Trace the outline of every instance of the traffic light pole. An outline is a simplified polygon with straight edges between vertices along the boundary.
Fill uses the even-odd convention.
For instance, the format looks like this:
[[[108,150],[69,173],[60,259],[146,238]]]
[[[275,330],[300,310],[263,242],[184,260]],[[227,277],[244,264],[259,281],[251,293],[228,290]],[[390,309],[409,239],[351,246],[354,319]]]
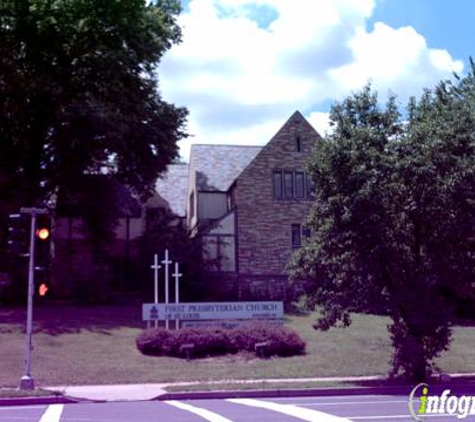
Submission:
[[[28,291],[27,311],[26,334],[25,368],[25,375],[22,376],[19,387],[22,390],[33,390],[35,387],[35,383],[31,373],[31,362],[32,340],[33,301],[34,289],[34,262],[35,242],[36,220],[36,216],[39,214],[46,214],[49,212],[45,209],[35,208],[22,208],[21,213],[31,215],[30,244],[29,251]]]

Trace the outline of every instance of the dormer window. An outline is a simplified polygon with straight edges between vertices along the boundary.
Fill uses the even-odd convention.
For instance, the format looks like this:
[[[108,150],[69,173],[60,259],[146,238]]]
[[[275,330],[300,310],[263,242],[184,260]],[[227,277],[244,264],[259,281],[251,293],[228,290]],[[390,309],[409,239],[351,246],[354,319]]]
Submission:
[[[301,138],[298,134],[295,139],[295,151],[298,152],[302,152],[302,145]]]

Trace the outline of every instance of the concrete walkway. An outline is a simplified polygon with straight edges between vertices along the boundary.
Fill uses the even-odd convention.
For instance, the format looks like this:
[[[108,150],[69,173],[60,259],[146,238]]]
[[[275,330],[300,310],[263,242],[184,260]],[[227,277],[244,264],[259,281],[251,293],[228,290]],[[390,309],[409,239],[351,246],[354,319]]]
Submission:
[[[386,377],[380,376],[364,376],[360,377],[341,377],[307,378],[271,379],[235,380],[201,381],[151,384],[100,385],[84,386],[66,386],[42,387],[42,389],[50,391],[54,394],[60,394],[74,399],[96,401],[130,401],[151,400],[167,394],[167,388],[172,387],[182,387],[198,385],[216,386],[215,390],[219,390],[219,386],[223,384],[263,384],[267,383],[278,384],[293,384],[313,382],[319,383],[338,382],[359,382],[383,380]]]
[[[298,383],[302,384],[312,382],[317,384],[312,390],[318,389],[318,383],[322,383],[322,388],[328,392],[338,390],[353,390],[368,391],[375,388],[384,388],[382,387],[363,387],[329,388],[324,385],[328,383],[353,383],[373,381],[382,381],[387,378],[383,376],[362,376],[358,377],[339,377],[307,378],[273,379],[233,380],[205,381],[168,383],[146,384],[109,385],[91,386],[73,386],[41,387],[55,394],[59,394],[70,398],[79,400],[102,401],[136,401],[156,399],[165,396],[171,396],[166,390],[170,387],[182,387],[198,385],[217,386],[210,391],[202,393],[193,392],[187,393],[171,393],[175,395],[189,395],[190,397],[197,394],[204,395],[216,395],[217,391],[224,394],[226,393],[220,390],[220,385],[225,384],[259,384],[259,388],[262,384],[293,384],[292,389],[298,390]],[[442,377],[441,381],[445,382],[451,380],[456,381],[475,377],[475,373],[470,374],[453,374]],[[395,388],[408,388],[402,385]],[[282,389],[276,390],[274,387],[273,391],[282,391]],[[243,393],[245,393],[250,390],[244,390]]]
[[[57,394],[81,401],[140,401],[151,400],[165,394],[164,384],[127,384],[123,385],[102,385],[80,386],[68,386],[42,387],[42,389],[50,391],[54,394]]]

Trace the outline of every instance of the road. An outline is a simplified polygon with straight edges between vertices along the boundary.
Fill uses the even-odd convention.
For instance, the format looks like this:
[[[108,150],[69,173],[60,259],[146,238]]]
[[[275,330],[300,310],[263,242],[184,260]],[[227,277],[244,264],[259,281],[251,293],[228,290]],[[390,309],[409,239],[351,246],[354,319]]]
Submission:
[[[302,421],[331,422],[355,421],[362,422],[385,422],[389,421],[406,422],[412,421],[408,409],[408,396],[365,395],[360,396],[297,397],[287,398],[245,399],[226,399],[132,402],[108,403],[89,403],[7,407],[0,407],[0,422],[163,422],[298,422]],[[436,415],[436,421],[455,421],[455,417]]]

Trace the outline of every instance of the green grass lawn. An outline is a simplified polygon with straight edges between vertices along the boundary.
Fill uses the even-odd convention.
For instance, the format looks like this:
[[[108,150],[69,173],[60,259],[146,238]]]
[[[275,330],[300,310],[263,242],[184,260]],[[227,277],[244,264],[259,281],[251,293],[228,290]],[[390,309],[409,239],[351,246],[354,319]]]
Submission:
[[[81,307],[57,306],[51,307],[36,307],[34,313],[34,328],[32,364],[32,374],[38,386],[124,383],[157,383],[189,381],[324,377],[335,376],[386,375],[389,369],[391,349],[386,327],[389,319],[382,317],[356,314],[352,327],[345,329],[333,329],[327,332],[317,332],[311,326],[314,316],[288,316],[285,324],[296,330],[307,343],[307,355],[285,358],[258,359],[250,355],[242,354],[187,361],[179,358],[142,356],[135,346],[135,339],[144,327],[140,306]],[[24,358],[25,340],[24,330],[25,312],[23,308],[0,308],[0,387],[16,387],[24,370]],[[468,326],[455,328],[453,346],[440,360],[440,366],[447,372],[475,372],[475,328]]]

